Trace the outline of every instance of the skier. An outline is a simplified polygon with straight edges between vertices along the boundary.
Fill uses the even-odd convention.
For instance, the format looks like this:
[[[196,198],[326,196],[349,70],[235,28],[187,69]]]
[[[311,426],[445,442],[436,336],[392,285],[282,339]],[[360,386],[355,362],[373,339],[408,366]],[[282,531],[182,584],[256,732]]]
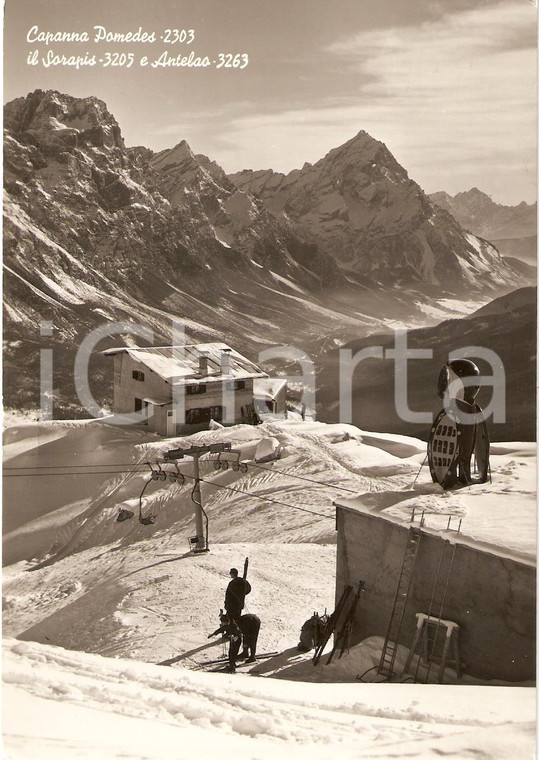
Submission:
[[[221,624],[218,629],[208,635],[208,639],[218,634],[222,634],[229,639],[229,661],[228,672],[234,673],[236,670],[236,660],[247,657],[246,662],[249,663],[255,662],[257,641],[261,623],[257,615],[247,614],[240,617],[238,621],[231,619],[228,614],[222,614],[220,617]],[[243,652],[239,652],[243,638]]]
[[[226,591],[224,604],[226,611],[232,620],[238,621],[245,603],[245,596],[251,592],[251,584],[244,578],[238,577],[238,570],[235,568],[231,568],[230,571],[231,580],[228,585]]]

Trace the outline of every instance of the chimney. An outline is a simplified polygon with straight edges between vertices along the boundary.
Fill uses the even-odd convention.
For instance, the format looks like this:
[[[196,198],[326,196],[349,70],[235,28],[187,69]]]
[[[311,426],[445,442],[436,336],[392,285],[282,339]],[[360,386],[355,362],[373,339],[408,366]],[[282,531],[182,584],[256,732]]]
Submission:
[[[230,357],[231,349],[223,349],[221,352],[221,374],[225,375],[229,375],[231,371],[230,366]]]
[[[208,362],[209,356],[205,353],[201,352],[199,358],[199,374],[204,377],[208,375]]]

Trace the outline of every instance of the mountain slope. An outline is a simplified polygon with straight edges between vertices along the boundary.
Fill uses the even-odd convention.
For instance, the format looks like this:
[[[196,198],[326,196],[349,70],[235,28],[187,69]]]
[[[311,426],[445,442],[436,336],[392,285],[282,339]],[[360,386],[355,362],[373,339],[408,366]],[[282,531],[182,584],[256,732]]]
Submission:
[[[394,360],[388,357],[364,360],[355,369],[352,380],[352,419],[347,421],[366,429],[381,429],[427,438],[429,430],[428,425],[403,421],[395,410],[395,378],[406,390],[410,410],[436,413],[442,406],[436,395],[438,375],[450,352],[469,347],[479,347],[490,350],[501,360],[506,388],[500,388],[506,407],[506,422],[488,422],[491,437],[496,440],[535,440],[536,430],[535,380],[536,376],[536,288],[525,288],[498,299],[465,318],[446,320],[435,326],[407,332],[408,349],[431,349],[433,358],[409,359],[407,363],[407,383],[404,387],[402,374],[396,373]],[[334,352],[319,376],[320,388],[318,395],[321,419],[331,422],[339,420],[338,394],[340,371],[340,353]],[[395,342],[395,333],[383,333],[349,343],[344,348],[351,349],[354,355],[359,351],[374,346],[392,350]],[[473,354],[472,358],[485,376],[492,377],[493,368]],[[492,395],[489,387],[480,390],[478,402],[484,409]]]
[[[297,235],[290,224],[280,223],[270,214],[262,202],[251,195],[240,190],[231,182],[221,168],[204,156],[194,156],[186,142],[182,141],[172,149],[163,151],[150,159],[149,166],[154,173],[155,185],[159,192],[175,206],[180,208],[195,197],[199,206],[197,216],[203,217],[219,241],[225,246],[242,254],[242,263],[255,277],[257,265],[274,270],[309,289],[320,290],[346,286],[344,277],[332,264],[331,259],[319,252],[315,245],[307,246]]]

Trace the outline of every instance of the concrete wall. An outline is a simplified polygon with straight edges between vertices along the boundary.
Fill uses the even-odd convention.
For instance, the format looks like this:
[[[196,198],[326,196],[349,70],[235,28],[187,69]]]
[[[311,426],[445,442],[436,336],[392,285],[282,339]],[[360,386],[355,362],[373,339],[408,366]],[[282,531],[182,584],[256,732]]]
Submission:
[[[460,657],[466,673],[482,679],[498,679],[517,682],[535,679],[536,602],[536,571],[533,567],[458,543],[442,616],[459,624]],[[355,618],[352,636],[353,644],[371,635],[385,637],[407,542],[409,525],[397,524],[375,515],[337,507],[338,544],[337,549],[337,600],[347,584],[357,585],[359,580],[365,580],[365,589]],[[415,612],[428,613],[442,546],[447,540],[443,536],[423,532],[399,642],[410,647],[416,626]]]
[[[168,414],[172,409],[172,385],[145,365],[126,353],[119,353],[114,356],[114,413],[133,413],[135,409],[135,399],[152,398],[159,401],[170,400],[170,404],[163,406],[151,405],[148,411],[153,412],[148,419],[148,429],[161,435],[186,435],[208,428],[208,421],[197,424],[181,424]],[[189,410],[200,408],[206,409],[213,406],[223,406],[223,385],[220,381],[206,384],[206,392],[199,394],[184,394],[186,416]],[[253,402],[253,379],[245,379],[245,389],[234,391],[234,401],[233,418],[228,424],[246,423],[250,421],[250,412]],[[133,369],[144,373],[144,380],[140,381],[133,379]]]

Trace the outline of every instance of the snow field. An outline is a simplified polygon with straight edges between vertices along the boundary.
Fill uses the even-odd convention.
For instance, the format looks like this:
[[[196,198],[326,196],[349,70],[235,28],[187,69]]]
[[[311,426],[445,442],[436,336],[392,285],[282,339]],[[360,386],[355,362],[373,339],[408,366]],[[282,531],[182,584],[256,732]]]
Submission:
[[[187,746],[204,758],[218,750],[225,756],[268,758],[283,750],[289,758],[323,758],[336,751],[347,757],[377,756],[390,758],[405,743],[416,757],[435,757],[440,740],[448,756],[467,757],[458,752],[474,750],[478,757],[501,758],[508,745],[507,733],[507,705],[497,697],[498,691],[471,687],[437,687],[422,695],[420,687],[401,685],[322,684],[305,692],[305,684],[249,678],[239,675],[195,673],[138,663],[128,663],[36,644],[9,640],[4,643],[4,682],[9,700],[5,709],[8,742],[16,751],[11,757],[27,757],[26,751],[44,735],[49,750],[59,751],[59,715],[71,717],[61,734],[63,754],[39,754],[39,758],[67,757],[66,749],[87,748],[79,757],[187,758]],[[518,757],[525,758],[535,714],[525,689],[512,689],[510,730]],[[21,718],[28,703],[38,717],[44,708],[47,719],[25,729]],[[16,730],[28,730],[29,740],[22,745]],[[477,749],[478,742],[486,745],[489,753]],[[119,720],[101,722],[108,715]],[[491,736],[493,726],[498,736]]]

